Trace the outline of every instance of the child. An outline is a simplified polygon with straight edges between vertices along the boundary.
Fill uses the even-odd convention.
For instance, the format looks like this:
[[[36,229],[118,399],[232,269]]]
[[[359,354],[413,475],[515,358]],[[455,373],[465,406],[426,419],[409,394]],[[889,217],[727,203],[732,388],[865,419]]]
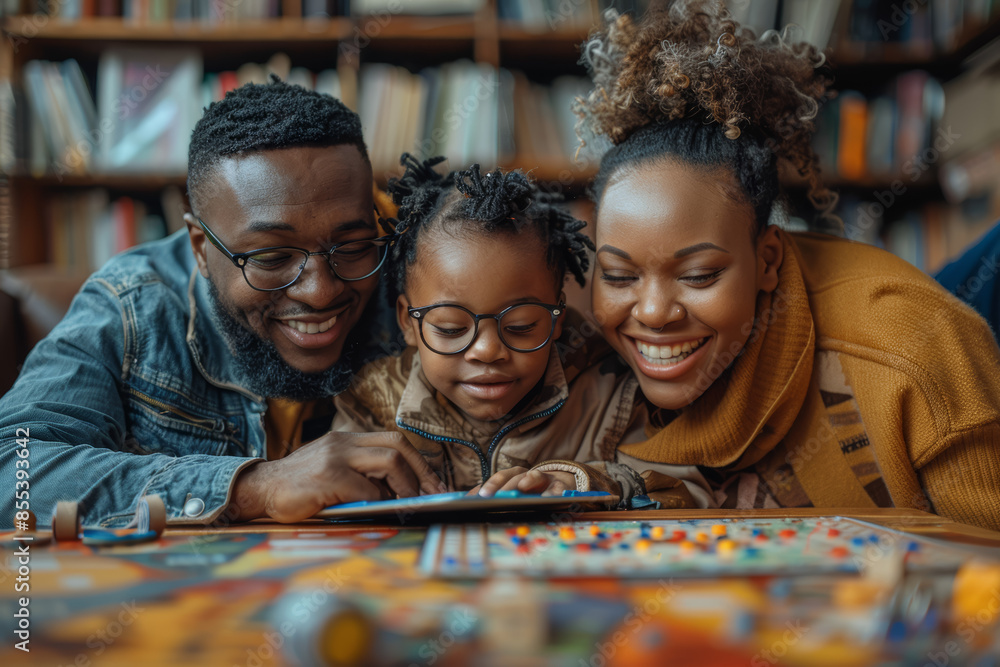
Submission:
[[[432,169],[443,157],[421,162],[404,153],[405,175],[388,186],[399,209],[398,234],[387,276],[398,291],[397,317],[408,347],[401,356],[384,358],[365,367],[349,390],[336,398],[335,431],[401,430],[452,490],[473,490],[493,478],[487,494],[499,487],[553,495],[565,489],[609,491],[627,503],[636,494],[648,493],[666,506],[691,506],[708,502],[696,470],[676,467],[638,470],[614,462],[617,444],[641,439],[646,421],[644,408],[635,400],[637,383],[614,355],[584,370],[579,366],[586,355],[554,341],[581,338],[576,330],[583,324],[567,314],[562,288],[567,272],[583,285],[592,241],[579,231],[585,224],[558,208],[519,172],[480,174],[479,166],[444,177]],[[561,361],[557,346],[569,353]],[[691,477],[687,487],[679,478]]]
[[[811,201],[827,211],[833,200],[821,185],[810,133],[827,84],[818,71],[823,56],[807,44],[789,44],[773,31],[760,39],[731,21],[721,2],[691,0],[668,3],[637,24],[622,15],[584,47],[596,87],[580,106],[584,129],[612,140],[593,187],[598,202],[593,308],[606,339],[634,369],[644,396],[656,407],[649,441],[622,447],[639,460],[702,466],[722,507],[915,507],[988,528],[1000,529],[1000,352],[985,321],[913,266],[875,247],[821,234],[788,233],[769,223],[779,196],[778,160],[786,160],[808,179]],[[620,451],[619,462],[635,461]]]

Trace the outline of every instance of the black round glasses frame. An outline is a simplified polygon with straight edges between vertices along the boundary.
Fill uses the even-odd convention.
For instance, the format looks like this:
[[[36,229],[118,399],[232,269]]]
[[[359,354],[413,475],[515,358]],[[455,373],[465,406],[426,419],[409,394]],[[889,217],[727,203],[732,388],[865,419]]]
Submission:
[[[495,314],[477,314],[459,305],[444,303],[430,305],[416,308],[408,306],[408,313],[411,318],[418,320],[421,338],[428,349],[440,355],[449,356],[462,353],[469,349],[475,342],[478,335],[478,328],[481,320],[488,319],[496,319],[498,336],[502,343],[509,349],[516,352],[526,353],[536,351],[546,346],[551,340],[557,319],[566,310],[566,303],[561,300],[557,305],[547,304],[539,302],[524,302],[514,304]],[[423,322],[428,311],[443,307],[453,308],[464,311],[472,317],[474,322],[473,334],[469,342],[460,349],[452,352],[441,352],[428,343],[424,335]],[[500,320],[505,314],[514,309],[523,306],[539,306],[549,311],[552,317],[548,335],[544,341],[536,347],[528,349],[518,348],[508,343],[503,334]]]
[[[366,239],[351,241],[335,245],[324,251],[311,252],[305,249],[291,246],[278,246],[261,248],[242,253],[233,253],[228,249],[200,217],[196,218],[212,244],[233,262],[236,267],[240,268],[246,282],[253,289],[264,292],[279,291],[287,288],[296,283],[301,276],[310,256],[326,256],[327,264],[338,278],[346,282],[352,282],[366,279],[379,271],[384,263],[388,253],[387,249],[398,239],[398,234],[392,234],[372,239]],[[261,288],[254,285],[247,276],[245,268],[250,257],[254,255],[275,250],[283,250],[294,251],[301,254],[304,258],[298,268],[298,272],[294,278],[283,286],[270,288]],[[338,272],[336,264],[333,260],[336,251],[352,245],[362,243],[374,243],[381,252],[381,257],[373,270],[363,276],[350,278],[344,277]]]

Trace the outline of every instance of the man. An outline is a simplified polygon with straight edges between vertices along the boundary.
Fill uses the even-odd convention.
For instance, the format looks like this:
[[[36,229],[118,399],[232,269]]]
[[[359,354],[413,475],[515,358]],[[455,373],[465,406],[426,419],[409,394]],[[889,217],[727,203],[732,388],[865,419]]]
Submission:
[[[440,484],[418,452],[396,434],[324,434],[331,419],[315,408],[346,387],[355,368],[379,350],[379,298],[373,299],[390,236],[379,235],[373,198],[372,172],[357,115],[330,97],[277,81],[241,87],[207,109],[190,138],[188,186],[192,212],[185,217],[188,230],[116,257],[87,281],[64,320],[32,351],[15,386],[0,401],[0,477],[13,485],[19,464],[17,437],[27,441],[31,497],[3,494],[0,524],[10,526],[14,511],[28,507],[46,524],[57,500],[79,500],[85,523],[113,527],[128,524],[142,495],[161,494],[171,523],[262,518],[296,522],[338,502],[441,491]]]

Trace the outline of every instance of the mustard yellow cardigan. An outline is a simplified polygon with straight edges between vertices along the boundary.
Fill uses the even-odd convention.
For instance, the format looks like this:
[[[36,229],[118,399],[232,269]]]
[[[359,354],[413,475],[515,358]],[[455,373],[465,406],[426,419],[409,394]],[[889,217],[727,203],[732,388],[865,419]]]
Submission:
[[[780,232],[785,252],[775,294],[759,296],[756,325],[742,354],[716,378],[704,395],[678,413],[656,412],[645,442],[622,446],[621,451],[643,460],[704,466],[722,507],[907,507],[927,510],[963,522],[1000,530],[1000,351],[986,322],[918,269],[876,247],[822,235]]]

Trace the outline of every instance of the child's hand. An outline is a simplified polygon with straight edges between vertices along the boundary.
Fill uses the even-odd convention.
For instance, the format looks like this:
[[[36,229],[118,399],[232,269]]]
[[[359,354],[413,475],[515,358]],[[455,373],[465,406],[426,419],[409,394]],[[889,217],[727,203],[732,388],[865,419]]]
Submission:
[[[497,472],[478,488],[478,496],[491,497],[499,490],[517,490],[523,493],[533,493],[545,496],[552,496],[561,495],[564,490],[576,490],[575,476],[570,473],[559,471],[549,471],[543,472],[520,467],[514,467]],[[476,493],[476,488],[469,493]]]

